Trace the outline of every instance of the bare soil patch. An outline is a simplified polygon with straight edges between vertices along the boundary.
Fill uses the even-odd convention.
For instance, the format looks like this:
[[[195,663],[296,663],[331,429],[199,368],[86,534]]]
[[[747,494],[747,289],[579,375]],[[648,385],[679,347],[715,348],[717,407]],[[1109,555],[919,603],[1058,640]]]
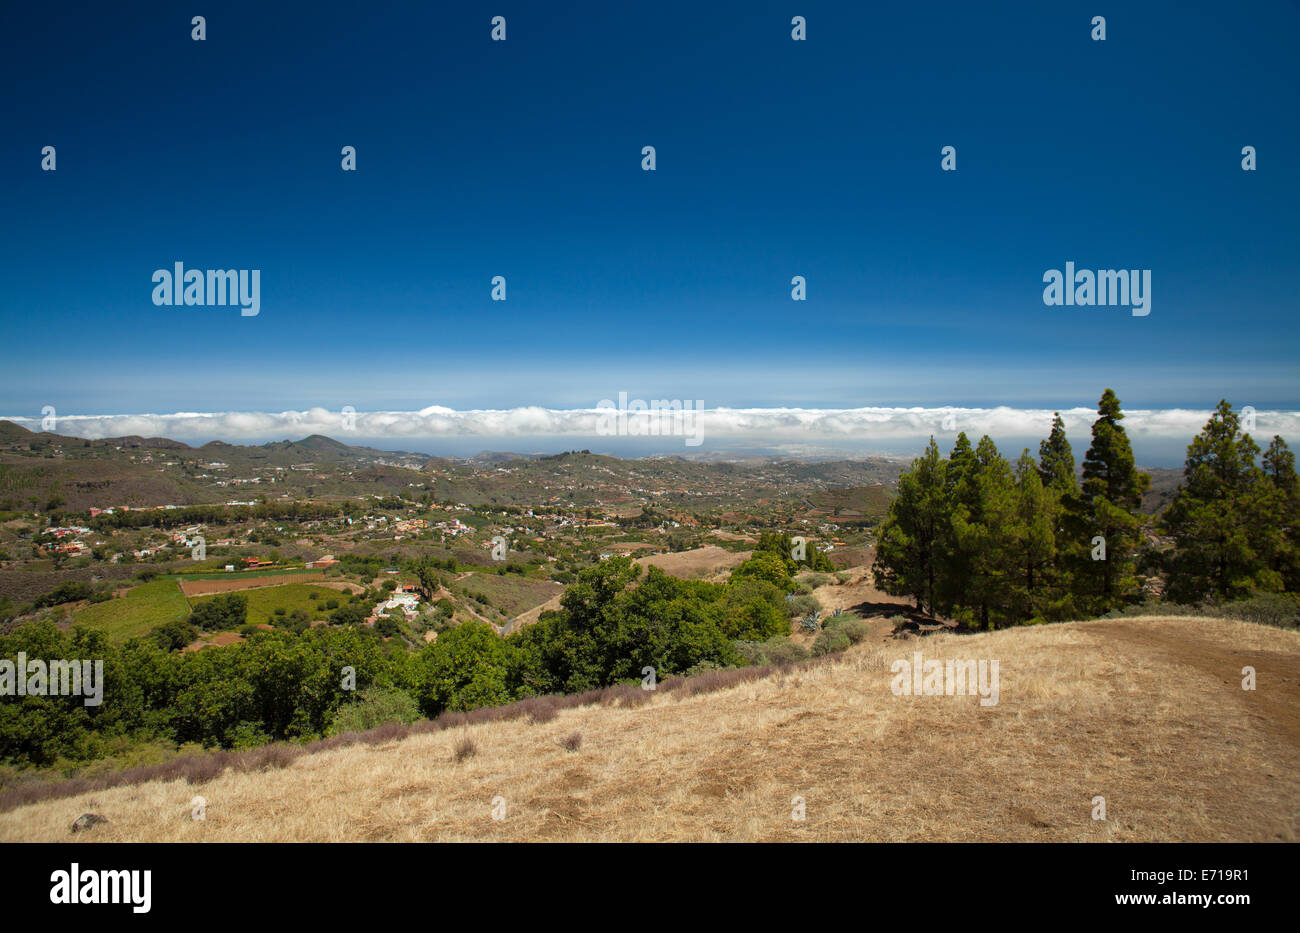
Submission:
[[[286,575],[262,576],[212,580],[179,580],[181,590],[186,597],[201,596],[290,583],[315,583],[324,579],[324,572]],[[336,584],[346,587],[350,584]]]

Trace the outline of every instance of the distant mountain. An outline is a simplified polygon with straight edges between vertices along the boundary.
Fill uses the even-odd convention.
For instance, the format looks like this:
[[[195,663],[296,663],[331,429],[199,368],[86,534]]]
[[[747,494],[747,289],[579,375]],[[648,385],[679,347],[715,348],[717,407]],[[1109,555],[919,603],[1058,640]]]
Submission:
[[[0,419],[0,508],[37,508],[57,495],[72,509],[118,505],[184,504],[251,498],[258,495],[318,497],[405,494],[420,488],[442,501],[527,506],[546,501],[571,501],[583,506],[620,500],[631,504],[654,491],[663,505],[684,508],[740,508],[763,499],[793,497],[853,512],[879,514],[907,461],[896,456],[836,459],[763,450],[733,451],[726,457],[652,456],[626,459],[582,450],[549,455],[485,450],[471,458],[449,458],[355,446],[321,435],[249,446],[213,441],[196,448],[170,439],[133,436],[90,440],[31,430]],[[1167,504],[1181,477],[1181,471],[1152,469],[1153,483],[1142,509],[1152,513]],[[827,498],[818,493],[841,489],[845,494]]]

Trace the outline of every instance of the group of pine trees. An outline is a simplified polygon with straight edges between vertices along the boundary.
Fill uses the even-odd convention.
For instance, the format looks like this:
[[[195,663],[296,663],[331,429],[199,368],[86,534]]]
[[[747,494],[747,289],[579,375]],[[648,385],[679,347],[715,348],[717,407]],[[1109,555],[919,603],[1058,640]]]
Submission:
[[[1261,449],[1241,428],[1240,419],[1227,402],[1222,400],[1207,425],[1189,446],[1182,485],[1161,519],[1160,528],[1174,540],[1164,564],[1169,580],[1167,595],[1176,602],[1192,603],[1207,599],[1227,601],[1262,592],[1300,593],[1300,485],[1297,481],[1294,455],[1280,437],[1274,437],[1257,465]]]
[[[1035,460],[1028,449],[1011,465],[986,435],[973,447],[963,432],[945,460],[932,437],[925,451],[899,479],[898,495],[880,529],[873,573],[884,592],[914,597],[921,611],[954,619],[966,627],[988,629],[1029,622],[1094,617],[1144,599],[1142,572],[1167,579],[1166,595],[1181,602],[1234,598],[1258,592],[1300,592],[1300,496],[1293,456],[1279,436],[1274,438],[1260,468],[1255,462],[1259,450],[1225,400],[1189,448],[1183,482],[1162,517],[1145,520],[1139,509],[1151,478],[1137,469],[1117,396],[1108,388],[1100,399],[1089,448],[1079,471],[1059,413]],[[1174,544],[1162,550],[1150,532],[1163,532]]]

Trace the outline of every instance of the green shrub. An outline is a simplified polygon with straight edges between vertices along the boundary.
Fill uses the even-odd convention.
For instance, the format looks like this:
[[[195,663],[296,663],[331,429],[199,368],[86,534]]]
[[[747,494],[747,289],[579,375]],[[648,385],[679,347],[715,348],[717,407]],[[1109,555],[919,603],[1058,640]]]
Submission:
[[[69,581],[61,584],[52,591],[36,599],[32,605],[38,609],[91,598],[94,594],[90,585],[86,583],[77,581]]]
[[[736,641],[735,648],[748,665],[781,665],[790,664],[807,659],[810,655],[807,649],[785,637],[775,637],[762,642],[750,641]]]
[[[827,621],[824,627],[825,632],[843,632],[849,639],[852,644],[859,644],[869,636],[869,628],[866,622],[857,616],[842,614]]]
[[[1141,616],[1193,616],[1232,619],[1287,629],[1300,627],[1300,605],[1294,595],[1281,593],[1260,593],[1249,597],[1232,601],[1209,603],[1196,606],[1173,604],[1150,598],[1141,603],[1108,613],[1104,618],[1113,618]]]
[[[247,622],[247,597],[235,594],[224,594],[200,601],[194,608],[189,618],[190,623],[205,631],[217,631],[221,630],[236,631]]]
[[[786,607],[788,615],[802,617],[814,612],[820,612],[822,607],[819,602],[814,596],[806,594],[800,594],[786,601]]]
[[[272,619],[272,625],[277,629],[289,631],[295,634],[301,634],[309,628],[310,624],[304,613],[300,615],[298,611],[286,617],[277,617]]]
[[[1207,613],[1216,617],[1234,619],[1281,628],[1300,628],[1300,608],[1294,596],[1280,593],[1262,593],[1248,598],[1214,605],[1207,608]]]
[[[176,620],[153,627],[148,634],[147,639],[166,651],[179,650],[194,641],[198,636],[198,631],[196,627],[185,620]]]
[[[359,625],[364,623],[369,614],[363,604],[354,602],[333,611],[330,615],[328,621],[333,625]]]
[[[238,750],[258,747],[269,743],[273,738],[261,728],[261,723],[250,721],[241,721],[230,734],[228,743],[232,749]]]
[[[420,718],[416,701],[404,691],[393,688],[371,687],[358,692],[356,701],[343,705],[335,715],[327,731],[327,736],[352,731],[359,732],[390,723],[410,724]]]
[[[824,630],[819,634],[812,647],[812,655],[820,657],[828,654],[842,652],[852,644],[850,637],[840,626],[829,630]]]

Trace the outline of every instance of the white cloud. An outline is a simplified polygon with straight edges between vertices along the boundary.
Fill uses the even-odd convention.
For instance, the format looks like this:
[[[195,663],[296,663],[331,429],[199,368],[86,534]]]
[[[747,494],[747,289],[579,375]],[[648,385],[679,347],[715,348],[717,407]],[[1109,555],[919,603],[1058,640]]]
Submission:
[[[349,437],[376,439],[456,437],[488,437],[599,436],[605,413],[600,408],[556,410],[532,406],[507,409],[458,411],[439,405],[412,411],[355,412],[352,429],[347,429],[343,412],[315,408],[277,412],[180,412],[169,414],[59,415],[57,433],[92,439],[128,435],[168,437],[184,441],[226,440],[232,442],[327,435],[346,442]],[[986,433],[996,438],[1046,437],[1054,414],[1051,409],[991,408],[916,408],[802,409],[798,408],[704,409],[687,421],[688,431],[710,439],[740,437],[778,440],[879,441],[908,440],[933,434],[942,440],[960,430],[974,438]],[[1187,441],[1204,426],[1211,413],[1202,409],[1126,410],[1124,426],[1133,439]],[[1258,411],[1253,435],[1260,441],[1277,433],[1288,438],[1300,438],[1300,411]],[[1083,407],[1061,411],[1069,436],[1077,442],[1088,435],[1096,413],[1092,408]],[[662,417],[665,435],[683,432],[667,430],[671,414],[629,414],[629,434],[646,435],[652,419]],[[8,417],[31,430],[40,430],[40,418]]]

